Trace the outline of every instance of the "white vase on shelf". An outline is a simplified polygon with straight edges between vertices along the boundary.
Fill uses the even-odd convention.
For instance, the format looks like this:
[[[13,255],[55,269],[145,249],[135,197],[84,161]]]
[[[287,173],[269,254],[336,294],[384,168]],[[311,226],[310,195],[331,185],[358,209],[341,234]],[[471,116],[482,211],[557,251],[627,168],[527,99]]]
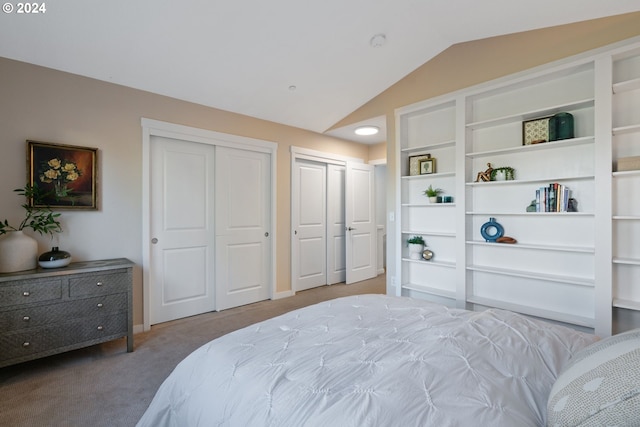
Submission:
[[[19,271],[35,269],[37,265],[37,254],[38,248],[37,241],[33,238],[23,233],[23,231],[11,231],[0,237],[0,273],[7,273]]]
[[[425,247],[421,244],[411,243],[408,244],[409,248],[409,255],[410,259],[418,260],[422,258],[422,253]]]

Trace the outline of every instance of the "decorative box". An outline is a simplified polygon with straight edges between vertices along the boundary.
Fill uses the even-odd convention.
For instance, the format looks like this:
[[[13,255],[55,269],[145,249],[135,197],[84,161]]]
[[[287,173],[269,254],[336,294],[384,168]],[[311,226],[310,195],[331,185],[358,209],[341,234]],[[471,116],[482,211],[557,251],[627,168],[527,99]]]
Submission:
[[[616,171],[621,171],[640,170],[640,156],[629,157],[619,158],[616,163]]]

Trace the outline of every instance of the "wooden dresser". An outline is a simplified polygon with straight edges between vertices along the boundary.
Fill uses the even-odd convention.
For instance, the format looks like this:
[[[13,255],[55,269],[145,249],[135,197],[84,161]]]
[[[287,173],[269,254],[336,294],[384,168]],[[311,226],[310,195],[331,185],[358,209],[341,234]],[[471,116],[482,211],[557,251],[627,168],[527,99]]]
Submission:
[[[123,337],[127,337],[127,352],[133,351],[132,303],[132,277],[133,263],[127,259],[117,259],[71,263],[68,267],[52,269],[40,269],[0,274],[0,367],[80,348]]]

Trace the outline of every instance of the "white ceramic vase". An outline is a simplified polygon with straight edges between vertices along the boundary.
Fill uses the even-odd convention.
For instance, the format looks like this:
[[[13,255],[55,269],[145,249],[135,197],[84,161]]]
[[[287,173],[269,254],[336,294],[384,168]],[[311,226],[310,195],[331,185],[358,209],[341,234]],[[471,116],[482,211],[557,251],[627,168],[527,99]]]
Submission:
[[[418,260],[422,258],[422,253],[425,247],[421,244],[410,243],[409,245],[408,243],[409,249],[409,253],[410,259]]]
[[[0,273],[7,273],[35,269],[37,265],[37,256],[38,248],[37,241],[33,238],[23,233],[23,231],[10,231],[0,237]]]

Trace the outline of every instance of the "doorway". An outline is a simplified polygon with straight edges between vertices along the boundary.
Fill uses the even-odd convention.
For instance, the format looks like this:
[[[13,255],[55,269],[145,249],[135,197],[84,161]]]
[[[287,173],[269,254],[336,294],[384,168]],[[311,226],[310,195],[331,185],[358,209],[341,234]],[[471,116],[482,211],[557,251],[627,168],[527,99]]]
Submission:
[[[292,185],[291,189],[292,215],[292,255],[291,259],[292,275],[292,288],[294,292],[325,285],[343,282],[350,283],[374,277],[377,273],[377,228],[376,221],[374,168],[358,159],[341,158],[324,153],[293,147],[292,152]]]

